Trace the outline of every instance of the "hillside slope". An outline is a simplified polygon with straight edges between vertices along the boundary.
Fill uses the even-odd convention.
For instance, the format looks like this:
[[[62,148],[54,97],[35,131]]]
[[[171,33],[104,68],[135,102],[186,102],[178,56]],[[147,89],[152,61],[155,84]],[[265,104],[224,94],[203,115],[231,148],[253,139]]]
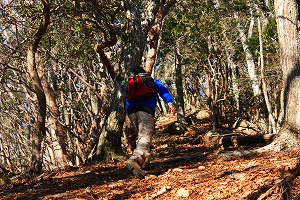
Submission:
[[[188,127],[184,134],[172,135],[165,131],[168,125],[176,119],[169,117],[160,118],[156,125],[157,129],[153,143],[153,160],[151,164],[151,170],[144,180],[136,179],[125,167],[125,159],[108,163],[87,165],[77,168],[72,168],[57,172],[46,172],[33,180],[16,182],[10,186],[3,187],[0,192],[1,199],[79,199],[172,199],[201,199],[205,200],[214,199],[300,199],[300,145],[290,150],[248,158],[233,158],[221,156],[226,150],[206,146],[201,138],[212,128],[205,112],[198,112],[197,117],[197,123]]]

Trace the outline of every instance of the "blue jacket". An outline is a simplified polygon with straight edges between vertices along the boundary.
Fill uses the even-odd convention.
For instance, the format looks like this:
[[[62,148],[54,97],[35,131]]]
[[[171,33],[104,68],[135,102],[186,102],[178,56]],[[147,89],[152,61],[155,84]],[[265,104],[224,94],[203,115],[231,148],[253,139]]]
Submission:
[[[149,99],[148,100],[134,103],[130,103],[126,98],[126,113],[129,114],[139,111],[144,111],[149,113],[153,115],[153,117],[155,113],[155,109],[157,102],[156,96],[154,96]],[[171,95],[169,91],[161,82],[156,79],[154,79],[154,83],[156,88],[156,90],[159,95],[167,104],[172,103],[173,100]]]

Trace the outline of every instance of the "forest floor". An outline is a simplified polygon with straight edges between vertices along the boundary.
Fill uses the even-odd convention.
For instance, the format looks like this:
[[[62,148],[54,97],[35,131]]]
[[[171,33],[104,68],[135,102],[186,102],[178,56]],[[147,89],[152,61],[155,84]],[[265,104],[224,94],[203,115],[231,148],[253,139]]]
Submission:
[[[130,199],[190,199],[194,200],[225,199],[250,199],[300,199],[300,146],[288,150],[247,158],[224,158],[223,153],[233,152],[238,149],[225,149],[210,147],[203,143],[203,136],[212,128],[206,111],[200,111],[197,115],[198,123],[189,126],[184,134],[172,135],[164,131],[170,123],[175,121],[175,118],[170,116],[162,118],[156,123],[156,132],[153,143],[154,147],[153,152],[154,158],[151,164],[151,170],[144,180],[137,179],[125,168],[125,159],[108,163],[92,164],[51,173],[46,172],[38,177],[29,181],[18,181],[0,189],[0,199],[41,199],[45,200],[52,199],[105,199],[109,200]],[[260,148],[256,146],[251,148]]]

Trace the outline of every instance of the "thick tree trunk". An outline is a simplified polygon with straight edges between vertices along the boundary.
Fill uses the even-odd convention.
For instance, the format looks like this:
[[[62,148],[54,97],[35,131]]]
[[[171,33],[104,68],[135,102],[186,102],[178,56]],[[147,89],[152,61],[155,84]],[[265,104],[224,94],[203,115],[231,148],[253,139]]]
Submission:
[[[283,91],[284,97],[283,101],[284,115],[284,119],[282,128],[280,130],[280,140],[287,140],[283,146],[292,146],[296,144],[299,137],[300,125],[300,57],[299,53],[300,51],[299,41],[298,16],[298,6],[295,0],[275,0],[275,7],[277,24],[280,49],[281,64],[283,73]]]
[[[130,27],[125,34],[128,39],[126,42],[125,49],[123,53],[124,55],[124,61],[125,69],[128,69],[133,66],[141,66],[143,53],[146,45],[147,34],[150,29],[149,23],[156,13],[153,13],[152,10],[154,10],[157,12],[156,4],[151,6],[154,6],[152,7],[146,8],[144,9],[150,12],[146,15],[150,18],[148,22],[147,20],[142,18],[140,9],[141,7],[141,2],[134,1],[130,1],[126,0],[125,2],[124,0],[124,6],[126,10],[127,16],[126,16],[128,24],[128,27]],[[150,14],[154,14],[150,16],[147,15]]]
[[[287,148],[293,147],[299,144],[300,120],[300,72],[300,67],[299,63],[300,59],[299,50],[299,36],[297,24],[298,24],[298,11],[296,2],[293,0],[275,0],[275,8],[279,41],[281,63],[283,74],[283,105],[284,115],[282,125],[274,141],[270,144],[262,148],[256,150],[254,153],[260,153],[268,151],[280,151]],[[251,154],[254,152],[249,152],[247,153]]]
[[[115,84],[115,91],[113,95],[116,98],[113,98],[105,121],[104,129],[102,129],[98,143],[97,149],[95,154],[94,159],[101,160],[110,160],[118,157],[124,154],[121,145],[121,137],[123,133],[123,126],[125,119],[126,114],[125,113],[125,96],[121,86],[117,81]]]

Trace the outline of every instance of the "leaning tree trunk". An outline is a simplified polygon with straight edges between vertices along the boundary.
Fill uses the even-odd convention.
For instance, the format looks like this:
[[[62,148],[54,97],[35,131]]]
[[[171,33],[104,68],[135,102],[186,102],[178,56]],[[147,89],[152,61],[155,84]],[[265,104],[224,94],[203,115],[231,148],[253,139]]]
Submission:
[[[153,66],[154,66],[159,46],[159,42],[162,30],[163,22],[171,7],[177,3],[177,0],[171,0],[163,3],[165,4],[161,6],[158,12],[155,16],[154,22],[153,25],[148,33],[149,44],[148,45],[148,52],[146,57],[145,68],[146,72],[150,74],[151,74]]]
[[[255,68],[255,64],[253,56],[247,43],[247,37],[243,28],[240,23],[239,25],[238,23],[237,28],[238,30],[240,35],[240,39],[242,43],[243,48],[245,55],[247,66],[249,77],[251,81],[253,92],[254,96],[256,97],[260,95],[261,93],[261,91],[259,87],[259,83],[257,75]],[[235,17],[238,18],[237,13]]]
[[[120,95],[122,94],[120,83],[122,77],[118,76],[104,53],[104,48],[114,45],[116,41],[116,33],[113,27],[107,25],[108,32],[103,34],[110,37],[105,37],[104,43],[95,46],[95,51],[100,55],[100,59],[107,68],[115,84],[114,92],[111,99],[113,100],[107,113],[105,123],[101,130],[101,134],[99,138],[96,150],[95,158],[109,158],[118,156],[121,150],[121,138],[123,125],[125,118],[124,96]],[[142,58],[146,45],[147,37],[150,30],[153,25],[155,17],[159,9],[159,7],[165,5],[157,3],[159,2],[146,3],[142,1],[134,1],[124,0],[124,6],[128,23],[126,27],[130,28],[124,31],[124,38],[128,38],[125,42],[125,48],[122,55],[123,55],[122,61],[123,61],[125,70],[133,66],[139,66],[142,62]],[[153,47],[157,48],[157,42]],[[145,10],[141,10],[142,6]]]
[[[35,94],[37,95],[38,105],[39,106],[38,110],[36,126],[34,131],[32,134],[32,157],[30,169],[32,173],[39,173],[42,169],[43,158],[42,149],[42,140],[46,133],[45,125],[46,109],[46,100],[44,92],[42,87],[40,78],[39,78],[36,66],[36,60],[35,55],[40,41],[43,35],[46,31],[46,29],[50,21],[50,9],[48,0],[42,0],[43,6],[43,19],[36,34],[35,33],[34,38],[28,49],[27,56],[27,66],[28,72],[30,76]]]
[[[94,159],[99,160],[107,160],[115,158],[123,154],[121,143],[121,138],[126,114],[125,111],[125,95],[122,94],[122,88],[120,84],[122,77],[117,75],[104,51],[105,48],[112,46],[117,42],[116,32],[112,26],[107,26],[109,31],[105,33],[110,37],[105,37],[103,44],[97,44],[95,47],[95,51],[100,55],[100,59],[106,67],[115,85],[114,92],[111,97],[112,101],[105,117],[104,123],[100,129],[100,131],[90,142],[85,155],[87,159],[86,163]],[[147,31],[142,28],[142,25],[139,7],[134,4],[134,2],[129,1],[125,1],[125,5],[129,26],[127,26],[132,28],[126,32],[130,44],[126,45],[124,52],[124,57],[125,68],[140,65],[142,58],[143,49],[145,48],[146,35]]]

